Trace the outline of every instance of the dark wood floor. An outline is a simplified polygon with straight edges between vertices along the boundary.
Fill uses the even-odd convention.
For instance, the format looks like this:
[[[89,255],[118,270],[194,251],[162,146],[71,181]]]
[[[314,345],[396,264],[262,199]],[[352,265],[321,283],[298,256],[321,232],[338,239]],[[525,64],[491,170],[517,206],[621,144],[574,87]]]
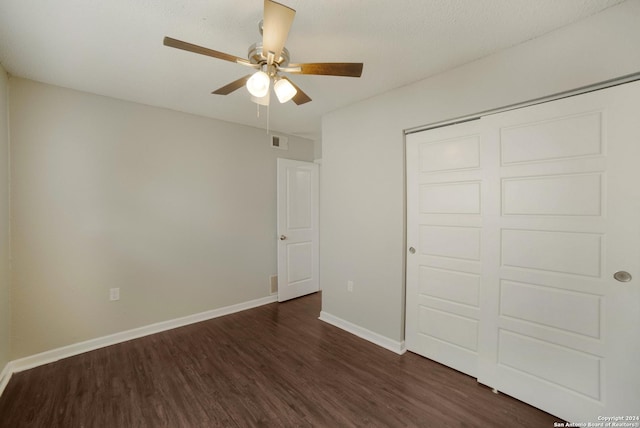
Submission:
[[[399,356],[316,319],[320,311],[320,295],[316,294],[280,304],[274,304],[161,333],[76,356],[14,375],[0,398],[0,427],[154,427],[264,426],[269,427],[343,427],[360,426],[383,427],[552,427],[556,418],[507,396],[494,394],[472,378],[411,353]]]

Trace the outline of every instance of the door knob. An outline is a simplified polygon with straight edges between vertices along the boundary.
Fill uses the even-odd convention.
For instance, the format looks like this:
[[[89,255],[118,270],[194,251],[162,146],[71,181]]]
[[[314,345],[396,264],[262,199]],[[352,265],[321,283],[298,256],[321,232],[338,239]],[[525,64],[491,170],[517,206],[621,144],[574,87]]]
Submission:
[[[281,240],[285,240],[288,238],[284,235],[280,235],[279,239]]]
[[[416,251],[414,247],[410,247],[409,250],[409,251],[411,254],[415,254]]]
[[[624,271],[618,271],[613,275],[614,279],[615,279],[620,282],[627,282],[631,281],[632,277],[628,272]]]

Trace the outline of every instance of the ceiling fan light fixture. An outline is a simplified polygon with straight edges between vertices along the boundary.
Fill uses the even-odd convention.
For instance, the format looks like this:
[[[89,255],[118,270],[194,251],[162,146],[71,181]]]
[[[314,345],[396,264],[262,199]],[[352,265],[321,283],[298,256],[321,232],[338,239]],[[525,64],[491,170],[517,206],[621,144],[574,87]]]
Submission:
[[[292,99],[297,93],[297,89],[286,79],[281,78],[276,81],[274,85],[274,91],[280,103],[284,103]]]
[[[248,80],[246,84],[247,89],[254,97],[258,98],[262,98],[268,93],[270,84],[270,78],[265,72],[261,71],[256,71]]]
[[[280,103],[284,103],[291,100],[297,105],[302,105],[311,101],[310,97],[290,80],[285,77],[280,77],[280,73],[293,73],[307,75],[316,75],[354,77],[361,77],[363,67],[363,63],[290,63],[290,54],[285,46],[296,12],[295,10],[274,0],[264,0],[263,19],[259,25],[262,41],[255,43],[249,47],[247,59],[168,37],[164,37],[163,44],[170,47],[235,63],[252,68],[255,73],[246,75],[213,91],[214,95],[227,95],[246,85],[253,101],[261,105],[268,105],[271,82]]]
[[[267,91],[266,95],[260,98],[256,97],[252,95],[251,97],[251,101],[259,105],[265,106],[269,106],[270,102],[270,92]]]

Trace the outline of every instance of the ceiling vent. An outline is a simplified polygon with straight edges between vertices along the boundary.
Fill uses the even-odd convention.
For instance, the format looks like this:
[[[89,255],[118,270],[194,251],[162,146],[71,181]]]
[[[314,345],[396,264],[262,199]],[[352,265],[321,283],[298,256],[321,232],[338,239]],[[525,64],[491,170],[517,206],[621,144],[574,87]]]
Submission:
[[[280,135],[272,134],[270,134],[271,147],[280,149],[284,150],[288,150],[288,137]]]

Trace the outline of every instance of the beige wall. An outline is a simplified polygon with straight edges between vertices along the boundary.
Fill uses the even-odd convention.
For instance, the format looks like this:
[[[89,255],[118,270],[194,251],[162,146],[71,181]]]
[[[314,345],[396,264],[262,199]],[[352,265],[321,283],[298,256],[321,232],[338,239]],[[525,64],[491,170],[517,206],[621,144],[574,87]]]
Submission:
[[[11,302],[9,262],[10,258],[9,207],[9,147],[8,124],[8,81],[6,71],[0,65],[0,373],[11,358]]]
[[[322,143],[321,139],[317,139],[319,140],[314,141],[314,160],[321,160],[322,156]]]
[[[512,104],[640,71],[640,0],[631,0],[571,26],[450,71],[328,114],[323,118],[321,194],[321,264],[320,275],[323,292],[323,311],[396,341],[404,339],[404,225],[404,151],[403,130]],[[346,280],[354,280],[354,292],[347,292]]]
[[[271,148],[266,131],[65,89],[11,77],[10,111],[12,179],[13,305],[13,359],[108,334],[268,296],[270,275],[276,274],[276,157],[313,161],[313,142],[290,136],[288,152]],[[109,288],[120,287],[121,301],[109,302]]]

